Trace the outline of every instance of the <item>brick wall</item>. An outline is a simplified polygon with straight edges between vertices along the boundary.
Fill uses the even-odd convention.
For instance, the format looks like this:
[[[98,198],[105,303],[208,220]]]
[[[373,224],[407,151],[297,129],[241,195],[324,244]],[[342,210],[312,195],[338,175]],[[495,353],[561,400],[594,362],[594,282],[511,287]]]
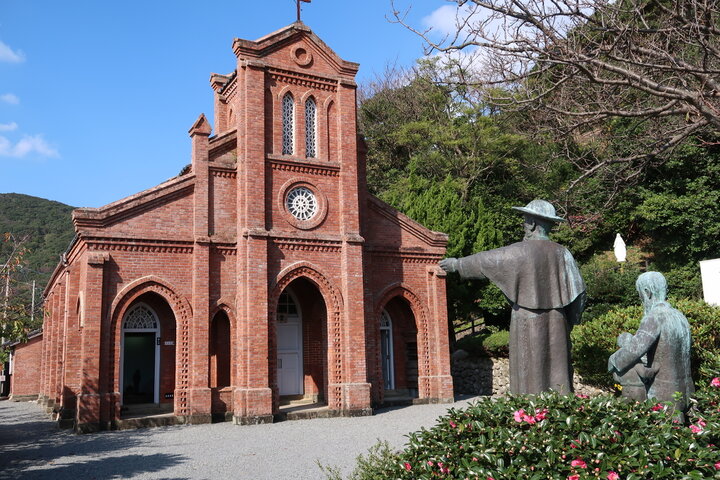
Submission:
[[[30,339],[27,343],[20,343],[15,346],[13,350],[13,368],[11,382],[11,389],[10,394],[12,399],[22,399],[22,397],[28,397],[37,396],[40,391],[40,374],[43,336],[40,335]]]

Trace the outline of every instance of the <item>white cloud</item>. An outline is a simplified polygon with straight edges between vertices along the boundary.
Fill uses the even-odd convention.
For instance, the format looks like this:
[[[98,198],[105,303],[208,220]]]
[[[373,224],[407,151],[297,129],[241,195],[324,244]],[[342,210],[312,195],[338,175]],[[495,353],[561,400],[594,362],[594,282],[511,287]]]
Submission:
[[[17,129],[18,127],[17,123],[13,122],[5,124],[0,123],[0,131],[13,131]]]
[[[0,95],[0,101],[4,102],[9,104],[16,105],[20,103],[20,98],[15,95],[11,93],[8,93]]]
[[[454,36],[463,25],[465,19],[469,16],[476,10],[470,2],[462,6],[452,5],[444,5],[435,10],[429,15],[425,17],[422,21],[425,26],[432,29],[433,32],[441,34],[445,36]]]
[[[16,63],[20,63],[25,61],[25,55],[20,51],[14,51],[6,44],[0,41],[0,62]]]
[[[0,157],[5,157],[22,158],[34,153],[41,157],[56,158],[60,156],[58,151],[44,140],[41,135],[24,135],[15,145],[6,137],[0,136]]]

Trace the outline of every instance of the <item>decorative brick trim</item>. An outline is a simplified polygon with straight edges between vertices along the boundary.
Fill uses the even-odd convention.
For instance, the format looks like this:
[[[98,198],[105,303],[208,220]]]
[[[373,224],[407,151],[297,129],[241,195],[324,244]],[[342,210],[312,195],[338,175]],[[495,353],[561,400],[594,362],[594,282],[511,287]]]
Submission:
[[[337,252],[341,251],[342,246],[340,242],[336,241],[321,240],[301,239],[294,237],[287,237],[283,238],[274,238],[272,243],[282,250],[289,251],[329,252]]]
[[[86,239],[87,249],[93,251],[120,251],[133,252],[166,253],[191,254],[193,251],[193,243],[188,241],[185,242],[148,239],[132,239],[114,238],[92,237]]]
[[[289,84],[312,88],[318,90],[336,92],[338,88],[338,81],[333,79],[307,74],[281,69],[274,67],[268,67],[267,70],[269,76],[273,80]]]
[[[285,158],[274,158],[269,155],[267,163],[272,170],[281,171],[288,171],[301,174],[319,176],[338,177],[340,172],[340,166],[329,162],[322,164],[305,161],[290,160]]]
[[[210,173],[213,177],[222,178],[227,178],[234,179],[237,177],[237,173],[234,168],[212,167],[209,169]]]
[[[387,258],[388,257],[400,259],[403,263],[420,264],[437,264],[443,257],[443,255],[437,254],[431,254],[412,252],[414,253],[405,252],[401,249],[389,250],[371,247],[366,247],[366,251],[373,257]]]

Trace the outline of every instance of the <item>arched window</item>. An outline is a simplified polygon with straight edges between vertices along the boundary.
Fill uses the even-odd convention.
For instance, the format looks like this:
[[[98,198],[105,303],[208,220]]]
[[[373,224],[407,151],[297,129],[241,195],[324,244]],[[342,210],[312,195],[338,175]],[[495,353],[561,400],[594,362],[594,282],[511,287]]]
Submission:
[[[215,315],[212,323],[211,334],[211,388],[221,388],[231,386],[231,332],[229,319],[226,313],[222,310]]]
[[[294,99],[291,93],[287,93],[282,100],[282,137],[283,141],[282,146],[282,154],[287,155],[292,155],[294,152]]]
[[[316,114],[317,110],[316,103],[313,97],[307,99],[305,106],[305,133],[306,155],[307,158],[314,158],[317,156],[316,147]]]

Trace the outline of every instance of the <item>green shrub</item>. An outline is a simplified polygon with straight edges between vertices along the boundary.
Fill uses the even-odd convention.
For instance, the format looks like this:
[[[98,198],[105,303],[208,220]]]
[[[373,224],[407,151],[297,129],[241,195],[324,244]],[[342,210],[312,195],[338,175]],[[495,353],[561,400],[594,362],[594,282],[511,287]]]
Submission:
[[[477,335],[464,337],[456,342],[456,348],[464,350],[475,356],[483,356],[496,358],[499,357],[507,357],[509,349],[509,330],[500,330],[498,331],[487,331]]]
[[[552,393],[533,396],[485,397],[465,409],[452,409],[429,430],[423,429],[410,435],[407,447],[401,452],[384,452],[376,461],[364,463],[362,479],[448,479],[513,480],[576,479],[667,480],[720,478],[720,465],[717,445],[720,440],[720,425],[717,405],[720,400],[720,387],[709,386],[698,392],[698,407],[688,415],[689,426],[675,423],[671,404],[663,405],[652,402],[628,402],[621,398],[606,396],[590,398]],[[373,462],[383,466],[381,470],[373,470]],[[394,470],[387,471],[387,464],[394,464]]]
[[[646,254],[637,248],[629,247],[627,251],[627,261],[621,264],[616,261],[613,252],[603,252],[595,255],[586,263],[581,266],[581,273],[586,285],[588,300],[583,316],[584,321],[592,320],[614,308],[635,305],[638,301],[638,296],[635,286],[636,278],[644,272]]]
[[[615,309],[574,328],[571,334],[573,346],[573,365],[586,382],[599,386],[610,387],[614,382],[612,376],[607,371],[607,363],[609,356],[617,350],[617,338],[620,333],[625,332],[635,333],[643,316],[643,307],[638,305]],[[720,353],[720,308],[714,307],[702,301],[681,299],[676,302],[671,300],[672,305],[685,314],[691,326],[692,344],[692,361],[693,377],[697,380],[700,369],[712,369],[716,358]]]

